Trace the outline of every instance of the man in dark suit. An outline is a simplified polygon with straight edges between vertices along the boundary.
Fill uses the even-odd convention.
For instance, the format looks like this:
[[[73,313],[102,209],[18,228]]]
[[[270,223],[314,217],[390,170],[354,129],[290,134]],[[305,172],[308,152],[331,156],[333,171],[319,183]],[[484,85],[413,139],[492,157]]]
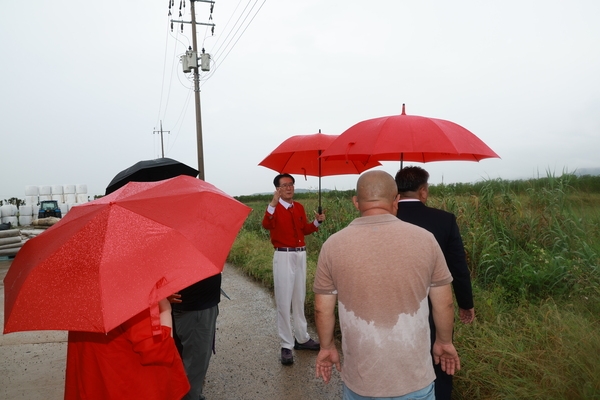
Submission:
[[[460,234],[455,215],[445,211],[426,206],[428,195],[428,183],[429,173],[420,167],[414,166],[403,168],[397,172],[395,179],[400,197],[398,206],[397,217],[404,221],[421,227],[431,232],[435,237],[442,250],[447,264],[453,278],[452,284],[459,309],[460,321],[466,324],[473,322],[475,316],[470,275],[467,265],[463,243]],[[435,388],[436,399],[450,399],[452,388],[452,376],[445,373],[438,365],[433,365],[436,373]],[[433,344],[435,340],[435,328],[430,314],[431,339]]]

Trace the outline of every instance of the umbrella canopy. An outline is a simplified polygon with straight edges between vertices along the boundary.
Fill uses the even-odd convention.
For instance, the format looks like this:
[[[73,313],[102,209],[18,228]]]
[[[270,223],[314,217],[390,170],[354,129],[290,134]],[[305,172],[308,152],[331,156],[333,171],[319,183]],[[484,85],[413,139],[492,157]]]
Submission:
[[[118,173],[108,185],[105,194],[108,195],[131,181],[140,182],[146,182],[157,181],[174,177],[180,175],[185,175],[193,177],[198,177],[198,170],[176,160],[169,158],[160,158],[151,160],[143,160]]]
[[[456,160],[469,161],[477,161],[487,158],[500,158],[497,154],[475,135],[463,127],[450,121],[426,117],[406,115],[404,104],[402,114],[366,120],[356,124],[345,131],[323,152],[322,157],[326,159],[357,160],[364,163],[374,159],[378,161],[406,161],[423,162]]]
[[[187,175],[174,178],[157,182],[132,182],[108,196],[72,208],[66,216],[42,234],[26,242],[14,260],[4,280],[5,294],[5,322],[4,333],[27,330],[70,330],[96,332],[107,332],[158,301],[196,282],[221,272],[230,249],[250,209],[212,185]]]
[[[354,160],[333,160],[323,161],[320,157],[322,152],[328,148],[331,144],[340,135],[330,135],[324,134],[319,131],[319,133],[306,135],[298,135],[290,137],[283,142],[276,148],[264,159],[258,164],[281,173],[286,172],[292,174],[299,174],[318,177],[349,174],[359,174],[370,168],[381,165],[378,161],[363,162]]]
[[[326,176],[350,174],[359,174],[369,169],[382,164],[374,160],[365,160],[367,161],[341,159],[335,160],[324,160],[320,157],[323,151],[329,147],[340,135],[331,135],[323,134],[319,129],[319,133],[313,134],[292,136],[283,142],[258,164],[281,173],[299,174],[319,177],[319,211],[321,208],[321,177]]]

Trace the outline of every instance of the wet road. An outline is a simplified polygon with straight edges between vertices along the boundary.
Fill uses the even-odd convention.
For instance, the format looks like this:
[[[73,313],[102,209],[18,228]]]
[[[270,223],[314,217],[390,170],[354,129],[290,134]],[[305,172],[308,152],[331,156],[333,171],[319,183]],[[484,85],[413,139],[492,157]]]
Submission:
[[[237,268],[227,265],[223,274],[222,287],[232,300],[222,298],[217,326],[216,354],[212,357],[205,384],[204,393],[208,400],[298,399],[341,399],[341,381],[338,373],[334,372],[331,382],[327,385],[314,377],[315,351],[295,351],[295,363],[291,366],[282,366],[279,359],[280,351],[275,320],[276,316],[274,299],[268,291],[241,273]],[[66,352],[66,332],[48,332],[19,332],[0,336],[0,399],[31,399],[63,399],[64,376]],[[0,281],[4,278],[11,261],[0,261]],[[3,325],[4,299],[4,285],[0,283],[0,299],[2,303],[0,317]],[[316,339],[314,327],[309,327],[309,334]]]

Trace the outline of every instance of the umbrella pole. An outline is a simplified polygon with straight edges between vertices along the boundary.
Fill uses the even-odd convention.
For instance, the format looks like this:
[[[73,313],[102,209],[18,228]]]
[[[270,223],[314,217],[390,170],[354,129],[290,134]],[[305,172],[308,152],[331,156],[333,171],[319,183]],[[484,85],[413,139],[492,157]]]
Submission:
[[[321,197],[321,160],[320,156],[321,154],[321,150],[318,151],[319,159],[319,183],[318,202],[318,214],[322,214]]]
[[[318,197],[319,201],[318,210],[318,214],[322,214],[321,197],[321,178],[319,175],[319,195]]]

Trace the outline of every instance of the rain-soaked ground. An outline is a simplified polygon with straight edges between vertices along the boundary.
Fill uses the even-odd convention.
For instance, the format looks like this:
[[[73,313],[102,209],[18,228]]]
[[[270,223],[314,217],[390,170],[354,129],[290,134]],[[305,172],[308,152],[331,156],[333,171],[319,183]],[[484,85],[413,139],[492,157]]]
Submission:
[[[295,351],[295,363],[291,366],[282,366],[279,359],[280,350],[275,321],[276,316],[274,300],[271,293],[244,275],[237,268],[227,265],[224,272],[222,288],[232,300],[222,298],[217,326],[216,354],[212,357],[205,384],[204,393],[208,400],[295,399],[341,399],[341,380],[335,371],[328,386],[314,377],[315,351]],[[63,398],[64,376],[66,353],[66,332],[19,332],[0,336],[0,399],[50,400]],[[4,322],[4,288],[3,281],[0,285],[0,320]],[[0,280],[3,280],[11,261],[0,261]],[[314,328],[309,326],[310,337],[317,338]]]

